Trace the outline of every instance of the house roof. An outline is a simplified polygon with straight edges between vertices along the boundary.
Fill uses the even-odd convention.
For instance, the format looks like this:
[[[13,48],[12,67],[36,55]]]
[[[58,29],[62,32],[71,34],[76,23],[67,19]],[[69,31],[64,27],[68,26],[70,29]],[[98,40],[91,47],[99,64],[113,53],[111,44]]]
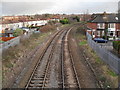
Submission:
[[[98,23],[106,23],[104,22],[113,23],[120,23],[120,20],[118,18],[118,14],[110,14],[104,13],[102,14],[94,14],[92,15],[90,20],[89,21],[89,22]]]

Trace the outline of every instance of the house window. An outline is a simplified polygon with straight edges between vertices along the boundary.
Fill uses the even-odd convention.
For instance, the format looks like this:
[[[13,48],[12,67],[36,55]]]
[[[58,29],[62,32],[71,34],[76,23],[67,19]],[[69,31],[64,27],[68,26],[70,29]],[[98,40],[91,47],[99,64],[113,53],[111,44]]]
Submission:
[[[100,31],[97,31],[97,35],[100,36]]]
[[[110,34],[110,36],[113,36],[113,31],[111,31]]]
[[[97,25],[98,29],[104,29],[104,23],[98,23]]]
[[[116,24],[112,23],[107,26],[110,28],[115,28],[115,25]]]

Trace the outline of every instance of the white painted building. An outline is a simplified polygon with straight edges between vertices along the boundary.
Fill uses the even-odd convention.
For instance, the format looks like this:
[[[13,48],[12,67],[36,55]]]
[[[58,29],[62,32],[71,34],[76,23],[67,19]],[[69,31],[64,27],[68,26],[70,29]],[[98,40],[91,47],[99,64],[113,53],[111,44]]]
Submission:
[[[0,31],[5,30],[7,27],[9,31],[10,30],[13,29],[14,30],[18,28],[25,27],[29,26],[33,24],[35,26],[36,23],[38,27],[39,26],[44,25],[48,23],[48,20],[42,20],[38,21],[34,21],[22,22],[17,23],[5,24],[0,24]]]

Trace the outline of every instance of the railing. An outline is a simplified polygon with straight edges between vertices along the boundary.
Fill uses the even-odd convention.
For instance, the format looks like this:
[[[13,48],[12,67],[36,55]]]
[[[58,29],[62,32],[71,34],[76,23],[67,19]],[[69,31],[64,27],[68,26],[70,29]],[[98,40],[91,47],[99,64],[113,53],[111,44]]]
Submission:
[[[101,59],[102,60],[107,64],[111,67],[110,68],[118,74],[120,74],[120,66],[119,68],[120,64],[120,58],[113,54],[105,48],[102,48],[101,45],[100,45],[92,40],[92,39],[91,35],[87,32],[86,34],[88,43],[91,48],[96,52]]]

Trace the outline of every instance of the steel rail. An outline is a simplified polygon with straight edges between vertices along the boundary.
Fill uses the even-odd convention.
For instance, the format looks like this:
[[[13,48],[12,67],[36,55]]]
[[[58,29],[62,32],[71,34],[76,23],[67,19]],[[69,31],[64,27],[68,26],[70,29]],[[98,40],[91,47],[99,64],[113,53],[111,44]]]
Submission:
[[[50,39],[45,48],[43,51],[43,52],[40,57],[38,62],[35,67],[31,75],[29,80],[28,81],[27,86],[26,84],[25,88],[28,88],[33,76],[34,76],[34,74],[41,61],[41,60],[44,56],[44,55],[51,44],[54,39],[61,31],[57,31],[59,32],[55,33],[55,35]]]

